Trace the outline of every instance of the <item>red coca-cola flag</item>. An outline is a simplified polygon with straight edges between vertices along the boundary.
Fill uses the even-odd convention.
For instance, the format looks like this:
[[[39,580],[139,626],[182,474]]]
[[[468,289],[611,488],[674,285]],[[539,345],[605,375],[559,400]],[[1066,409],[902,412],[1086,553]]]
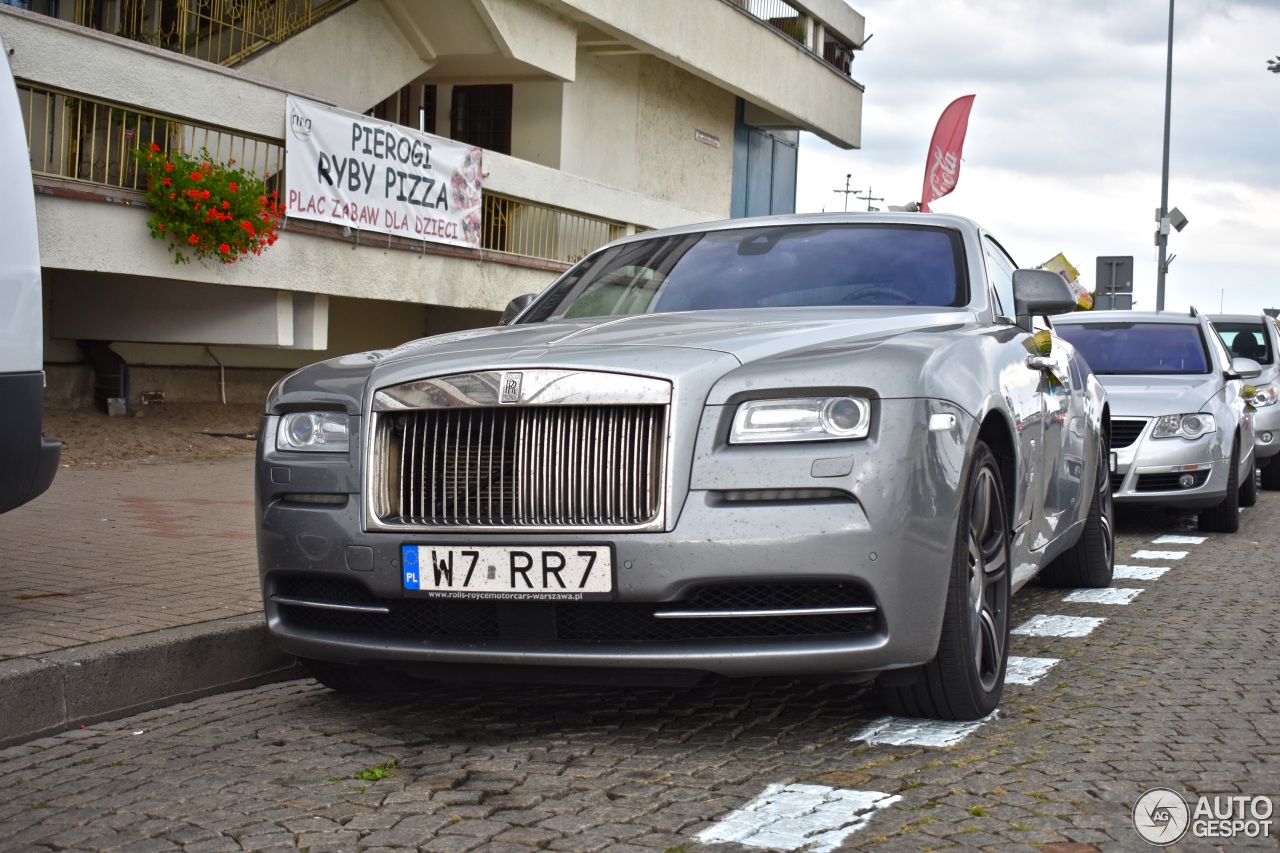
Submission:
[[[975,94],[956,99],[945,109],[936,126],[929,148],[921,200],[919,207],[922,212],[930,212],[929,202],[952,192],[958,182],[963,144],[970,112]]]

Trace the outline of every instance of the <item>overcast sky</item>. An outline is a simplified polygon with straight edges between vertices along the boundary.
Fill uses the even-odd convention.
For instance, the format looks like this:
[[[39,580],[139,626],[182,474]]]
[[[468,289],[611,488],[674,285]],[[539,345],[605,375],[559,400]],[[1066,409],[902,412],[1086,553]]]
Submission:
[[[846,173],[860,193],[884,198],[879,207],[920,199],[927,145],[942,109],[959,96],[975,94],[957,189],[931,205],[935,212],[968,215],[992,231],[1022,267],[1034,267],[1062,251],[1093,290],[1097,255],[1135,257],[1135,309],[1155,308],[1157,252],[1153,238],[1160,199],[1169,1],[1165,0],[850,0],[873,36],[853,64],[852,77],[865,86],[861,149],[845,151],[802,133],[797,211],[843,210]],[[1177,0],[1174,33],[1169,202],[1189,219],[1185,230],[1170,235],[1165,308],[1253,313],[1280,303],[1280,74],[1269,73],[1266,62],[1280,54],[1280,0]],[[866,210],[867,201],[850,197],[849,210]]]

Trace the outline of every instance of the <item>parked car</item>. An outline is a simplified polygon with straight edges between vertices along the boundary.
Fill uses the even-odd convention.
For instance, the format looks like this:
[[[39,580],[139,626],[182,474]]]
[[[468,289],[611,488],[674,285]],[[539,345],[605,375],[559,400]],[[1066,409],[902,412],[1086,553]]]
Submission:
[[[1117,465],[1112,475],[1115,500],[1120,503],[1148,504],[1198,510],[1198,527],[1210,532],[1235,532],[1239,526],[1239,508],[1256,503],[1254,419],[1246,398],[1246,381],[1260,375],[1261,368],[1255,360],[1231,357],[1207,317],[1192,309],[1189,313],[1167,312],[1097,311],[1062,318],[1054,324],[1059,334],[1077,348],[1107,389],[1111,405],[1111,446],[1117,455]]]
[[[607,245],[571,268],[539,296],[518,297],[500,326],[449,334],[313,365],[284,378],[269,395],[258,442],[257,510],[260,569],[268,626],[283,648],[306,660],[319,681],[337,690],[396,689],[410,676],[530,679],[781,675],[863,682],[881,673],[879,689],[892,710],[915,716],[978,719],[997,707],[1006,673],[1011,594],[1038,573],[1051,583],[1103,587],[1111,581],[1113,549],[1105,390],[1039,317],[1074,310],[1074,297],[1060,275],[1017,268],[997,242],[970,220],[945,215],[843,214],[740,220],[645,233]]]
[[[1276,405],[1280,390],[1280,361],[1276,358],[1280,349],[1280,328],[1275,319],[1264,314],[1252,315],[1210,315],[1210,319],[1219,336],[1233,357],[1248,358],[1259,363],[1262,373],[1250,381],[1253,391],[1245,400],[1256,409],[1253,416],[1255,442],[1254,447],[1256,464],[1260,470],[1259,480],[1264,490],[1280,490],[1280,464],[1276,464],[1276,457],[1280,450],[1280,406]]]

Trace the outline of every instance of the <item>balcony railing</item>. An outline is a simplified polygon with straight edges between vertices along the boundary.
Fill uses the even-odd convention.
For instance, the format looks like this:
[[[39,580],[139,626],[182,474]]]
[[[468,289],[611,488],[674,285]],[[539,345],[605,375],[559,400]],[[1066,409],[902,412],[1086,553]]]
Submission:
[[[157,143],[164,150],[208,151],[213,158],[224,162],[235,159],[236,164],[269,182],[278,179],[285,158],[282,140],[254,136],[186,121],[180,118],[142,111],[135,107],[91,99],[72,92],[19,82],[18,91],[27,133],[32,171],[35,175],[129,190],[146,191],[145,176],[138,170],[134,151]]]
[[[625,225],[561,209],[520,200],[484,191],[482,244],[485,249],[569,264],[574,263],[605,244],[626,234]]]
[[[238,165],[262,177],[272,189],[281,189],[284,163],[283,140],[245,134],[142,110],[133,106],[92,99],[76,93],[19,81],[18,88],[34,176],[145,193],[145,173],[139,172],[133,151],[155,144],[166,150],[208,151],[213,158],[223,162],[234,159]],[[627,232],[626,224],[485,191],[483,195],[482,249],[568,265]]]
[[[258,50],[280,42],[345,4],[348,0],[75,0],[75,22],[84,26],[178,52],[198,59],[229,66],[237,63]]]
[[[819,56],[827,63],[846,75],[850,74],[855,49],[853,45],[828,32],[817,22],[785,0],[729,0],[736,6]]]

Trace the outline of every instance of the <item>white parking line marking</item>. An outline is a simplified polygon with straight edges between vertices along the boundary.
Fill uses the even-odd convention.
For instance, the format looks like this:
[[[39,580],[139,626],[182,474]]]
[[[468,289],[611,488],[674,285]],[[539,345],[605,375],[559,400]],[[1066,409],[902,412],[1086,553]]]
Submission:
[[[1056,615],[1037,615],[1013,630],[1013,634],[1048,637],[1078,638],[1087,636],[1105,621],[1105,618],[1091,617],[1076,617]]]
[[[1185,551],[1138,550],[1131,555],[1134,559],[1156,559],[1179,560],[1184,559],[1189,552]]]
[[[1203,544],[1207,539],[1207,537],[1199,536],[1175,535],[1163,535],[1153,540],[1153,544]]]
[[[749,846],[785,850],[803,849],[815,853],[826,853],[835,849],[850,835],[868,824],[875,812],[899,801],[903,797],[875,791],[840,790],[818,785],[776,783],[768,786],[763,793],[697,836],[699,841],[707,844],[733,842]]]
[[[1064,597],[1065,602],[1077,602],[1120,605],[1128,605],[1145,590],[1132,588],[1105,588],[1103,589],[1082,589],[1076,590]]]
[[[1113,579],[1122,579],[1152,580],[1157,579],[1170,570],[1169,567],[1153,566],[1139,566],[1116,564],[1114,568]]]
[[[864,741],[871,745],[879,744],[900,746],[907,745],[943,748],[957,744],[982,725],[995,717],[996,711],[982,719],[971,722],[950,722],[927,719],[907,718],[888,716],[875,721],[850,739],[854,741]]]
[[[1059,659],[1010,656],[1007,663],[1006,676],[1006,684],[1030,685],[1035,683],[1047,674],[1050,669],[1058,663]]]

